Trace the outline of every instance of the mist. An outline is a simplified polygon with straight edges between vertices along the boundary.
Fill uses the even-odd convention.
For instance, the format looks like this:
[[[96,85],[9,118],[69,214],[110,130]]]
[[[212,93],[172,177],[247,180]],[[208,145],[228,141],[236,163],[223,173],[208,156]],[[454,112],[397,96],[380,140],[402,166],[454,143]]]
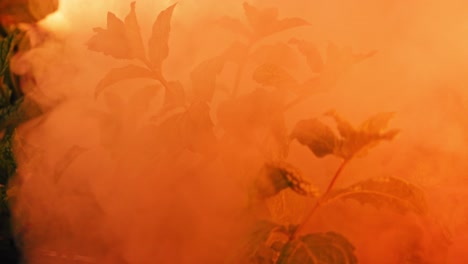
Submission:
[[[292,139],[287,155],[282,154],[281,145],[268,134],[274,114],[282,107],[280,101],[294,102],[297,92],[271,92],[273,87],[255,81],[254,71],[263,63],[279,64],[298,82],[307,82],[312,77],[308,62],[291,39],[312,42],[325,62],[330,44],[347,53],[369,55],[339,74],[333,73],[333,83],[304,94],[284,112],[284,128],[289,135],[299,120],[315,118],[334,124],[323,114],[333,109],[352,124],[358,124],[376,113],[395,112],[389,126],[401,130],[393,140],[382,142],[363,157],[353,158],[335,184],[335,188],[342,188],[372,177],[395,176],[412,183],[425,193],[430,213],[423,219],[412,213],[401,214],[348,199],[322,208],[305,226],[303,232],[340,232],[353,244],[359,263],[465,263],[468,221],[467,194],[468,123],[467,114],[468,25],[466,1],[336,0],[247,1],[257,9],[278,8],[278,18],[297,17],[309,23],[263,37],[250,47],[251,54],[239,76],[236,54],[230,56],[217,75],[212,94],[197,90],[193,83],[193,70],[202,62],[220,55],[234,43],[247,43],[246,37],[226,29],[219,19],[226,16],[239,19],[247,25],[242,1],[180,0],[174,8],[168,42],[169,52],[162,65],[162,73],[168,82],[180,82],[182,88],[169,96],[173,106],[167,108],[168,92],[164,84],[150,78],[129,78],[98,89],[98,85],[110,70],[131,64],[145,66],[138,58],[119,59],[95,50],[101,48],[89,41],[98,33],[93,28],[106,29],[108,11],[123,21],[131,10],[131,1],[61,0],[59,11],[49,16],[29,32],[38,43],[37,47],[13,61],[16,71],[33,73],[38,87],[26,92],[47,110],[44,115],[21,126],[17,132],[15,153],[18,158],[18,174],[12,184],[17,192],[13,206],[18,235],[27,263],[224,263],[233,256],[255,220],[266,218],[285,225],[301,223],[315,201],[286,190],[257,204],[251,196],[255,180],[265,163],[282,155],[319,189],[325,190],[341,161],[332,155],[318,158],[304,145]],[[147,54],[154,21],[160,12],[173,5],[174,1],[137,0],[134,8]]]

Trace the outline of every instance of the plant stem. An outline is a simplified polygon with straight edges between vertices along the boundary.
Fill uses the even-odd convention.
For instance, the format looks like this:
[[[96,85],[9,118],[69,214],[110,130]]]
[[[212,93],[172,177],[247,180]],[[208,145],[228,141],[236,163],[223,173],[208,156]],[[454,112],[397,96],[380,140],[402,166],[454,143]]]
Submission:
[[[311,218],[322,204],[325,198],[326,198],[333,188],[338,178],[341,174],[346,165],[348,164],[351,159],[352,158],[348,158],[343,160],[343,161],[335,173],[334,176],[330,182],[324,194],[320,196],[314,206],[309,213],[308,213],[303,221],[291,235],[289,239],[289,241],[293,241],[296,237],[309,221]]]

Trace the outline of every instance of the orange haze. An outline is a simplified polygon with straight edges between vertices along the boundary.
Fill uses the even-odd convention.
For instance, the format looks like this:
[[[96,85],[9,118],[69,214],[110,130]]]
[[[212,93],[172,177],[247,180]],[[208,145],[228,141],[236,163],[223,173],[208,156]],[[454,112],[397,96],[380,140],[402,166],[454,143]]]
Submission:
[[[28,263],[151,263],[222,263],[233,255],[249,223],[260,215],[287,224],[298,224],[312,203],[287,192],[278,194],[291,204],[284,211],[274,209],[280,198],[271,198],[263,209],[253,209],[249,195],[254,177],[265,161],[271,158],[274,142],[257,135],[266,131],[240,119],[266,119],[276,106],[267,102],[266,112],[255,116],[240,116],[247,107],[259,108],[261,99],[224,115],[219,110],[232,91],[238,65],[229,61],[219,74],[211,103],[192,106],[193,115],[204,120],[184,127],[174,126],[160,133],[154,132],[163,117],[155,117],[161,109],[165,92],[159,82],[149,79],[130,79],[108,86],[95,98],[95,87],[110,69],[131,64],[143,65],[136,60],[121,60],[87,49],[95,27],[106,28],[106,14],[110,11],[123,20],[130,10],[130,0],[63,0],[59,11],[40,23],[46,41],[16,61],[18,69],[32,69],[39,87],[29,93],[48,107],[53,106],[43,118],[23,125],[18,134],[19,174],[13,185],[19,187],[14,211],[22,233],[22,243]],[[468,199],[468,57],[468,2],[460,0],[380,0],[249,0],[249,4],[260,9],[277,7],[279,18],[299,17],[310,23],[266,37],[252,47],[255,55],[247,61],[239,81],[238,96],[248,94],[261,85],[252,80],[253,72],[258,65],[267,62],[281,64],[293,77],[302,82],[310,76],[307,61],[289,39],[303,39],[315,44],[324,59],[328,43],[365,54],[376,49],[376,54],[354,65],[331,85],[294,105],[285,112],[286,127],[289,132],[299,120],[315,117],[326,120],[322,114],[332,108],[355,125],[376,113],[390,111],[396,113],[389,126],[402,130],[393,141],[380,143],[364,157],[355,159],[344,169],[334,188],[340,188],[374,176],[397,176],[415,184],[423,190],[429,203],[430,215],[423,219],[411,213],[401,215],[385,208],[378,209],[349,200],[321,208],[301,232],[336,231],[347,237],[355,247],[359,263],[369,264],[422,263],[467,263]],[[163,74],[168,81],[181,81],[189,103],[196,97],[191,90],[191,70],[201,62],[220,54],[235,41],[245,42],[245,38],[222,28],[215,21],[224,16],[239,18],[245,23],[242,1],[224,0],[180,0],[173,12],[169,42],[169,55],[163,64]],[[287,161],[295,165],[308,180],[324,190],[340,163],[338,158],[328,156],[319,159],[304,146],[292,140]],[[153,22],[161,11],[175,3],[171,0],[137,0],[135,9],[145,46],[150,38]],[[253,136],[242,144],[226,136],[225,126]],[[280,52],[255,52],[259,46],[286,42]],[[209,116],[214,124],[213,134],[203,133],[204,125],[210,127]],[[188,142],[188,146],[175,150],[180,142]],[[65,155],[75,155],[73,161],[67,163]],[[284,95],[288,101],[295,99],[293,94]]]

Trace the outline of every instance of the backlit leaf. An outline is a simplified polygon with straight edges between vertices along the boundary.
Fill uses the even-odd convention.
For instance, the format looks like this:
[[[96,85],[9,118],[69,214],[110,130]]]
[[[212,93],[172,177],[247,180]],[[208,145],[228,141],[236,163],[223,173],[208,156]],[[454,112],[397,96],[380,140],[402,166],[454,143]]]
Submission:
[[[59,160],[56,164],[55,166],[54,173],[54,180],[57,182],[61,177],[66,170],[80,154],[87,150],[83,148],[75,145],[66,151],[66,153]]]
[[[253,74],[253,78],[257,83],[268,86],[272,86],[280,89],[296,91],[298,87],[298,82],[283,68],[274,64],[269,64],[267,63],[260,66],[255,70]]]
[[[325,233],[316,233],[303,236],[288,243],[281,252],[277,264],[290,264],[294,263],[309,264],[357,264],[358,262],[356,257],[354,254],[354,246],[343,236],[334,232],[329,232]]]
[[[169,48],[168,44],[171,27],[171,22],[173,11],[176,5],[174,4],[169,7],[161,12],[154,23],[152,29],[152,34],[149,40],[149,58],[152,65],[154,69],[160,70],[162,66],[163,61],[168,57],[169,52]]]
[[[115,68],[110,70],[105,76],[98,84],[95,91],[95,95],[96,97],[107,87],[120,81],[128,79],[143,78],[154,78],[154,73],[147,69],[146,68],[134,65],[128,65],[119,68]]]
[[[289,41],[289,43],[296,45],[298,49],[305,57],[309,66],[313,72],[320,72],[323,68],[324,63],[319,51],[316,46],[312,43],[304,40],[294,39],[294,38]]]
[[[393,112],[383,112],[371,117],[365,121],[363,123],[360,127],[361,132],[362,131],[366,131],[368,133],[379,133],[386,129],[389,122],[392,118],[393,118],[394,114]]]
[[[225,63],[225,59],[221,56],[217,56],[201,63],[194,68],[190,75],[192,83],[192,87],[194,95],[199,100],[208,102],[212,99],[214,92],[216,88],[217,76],[221,72],[223,68]]]
[[[324,202],[330,202],[337,199],[353,199],[358,201],[363,204],[371,204],[377,208],[386,207],[390,208],[402,213],[409,211],[422,215],[427,214],[427,205],[423,191],[416,186],[402,179],[391,177],[381,177],[379,178],[372,178],[355,184],[347,188],[333,191],[325,198]]]
[[[306,120],[302,120],[297,123],[291,135],[291,138],[297,139],[299,143],[305,145],[318,157],[323,157],[330,154],[333,154],[338,143],[338,139],[330,128],[318,120],[316,119],[308,119]]]
[[[317,188],[314,186],[302,176],[298,169],[287,163],[283,162],[269,162],[264,165],[255,183],[255,190],[258,198],[267,198],[275,195],[286,188],[290,188],[297,193],[302,195],[314,197],[318,196],[319,192]]]

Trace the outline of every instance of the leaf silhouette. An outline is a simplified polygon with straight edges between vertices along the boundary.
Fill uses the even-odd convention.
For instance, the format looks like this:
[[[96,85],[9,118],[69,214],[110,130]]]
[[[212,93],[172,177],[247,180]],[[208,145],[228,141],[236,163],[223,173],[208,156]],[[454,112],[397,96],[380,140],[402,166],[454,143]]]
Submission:
[[[171,27],[171,21],[174,8],[178,4],[174,4],[162,11],[161,11],[153,25],[152,30],[152,34],[149,40],[149,58],[152,65],[153,69],[157,70],[161,70],[162,64],[164,60],[168,57],[169,53],[169,48],[168,44]]]
[[[319,51],[318,50],[316,46],[312,43],[304,40],[300,40],[294,38],[289,41],[290,44],[292,44],[296,45],[298,49],[306,58],[308,65],[314,73],[315,72],[319,72],[323,69],[324,63]]]
[[[297,91],[298,86],[298,82],[283,68],[274,64],[269,64],[267,63],[260,66],[255,70],[253,74],[253,78],[256,82],[267,86],[271,86],[275,87],[279,89]]]
[[[270,162],[265,164],[261,170],[260,174],[255,183],[256,196],[261,199],[270,197],[275,195],[286,188],[290,188],[297,193],[306,196],[316,197],[319,193],[318,189],[306,180],[296,168],[285,162]]]
[[[192,87],[194,95],[198,100],[209,102],[212,98],[216,87],[217,75],[221,72],[223,68],[225,63],[225,59],[221,56],[217,56],[201,63],[194,68],[190,75],[192,83]]]
[[[135,2],[131,2],[131,12],[125,17],[125,22],[117,18],[115,14],[108,12],[107,17],[107,29],[99,28],[94,28],[93,31],[97,33],[87,43],[89,49],[95,51],[104,53],[118,59],[128,59],[139,58],[145,61],[144,48],[140,31],[135,12]]]
[[[85,151],[87,150],[83,148],[75,145],[68,149],[64,156],[56,163],[54,173],[54,178],[55,182],[59,181],[61,177],[65,171],[77,157]]]
[[[169,109],[179,107],[185,107],[186,104],[185,91],[182,84],[178,81],[170,81],[172,82],[168,82],[168,86],[166,90],[164,102],[165,108]]]
[[[330,154],[333,154],[337,145],[339,140],[330,128],[318,120],[313,118],[313,119],[302,120],[297,123],[291,135],[291,138],[297,139],[299,143],[305,145],[318,157],[323,157]]]
[[[244,1],[243,6],[245,14],[250,25],[259,38],[263,37],[289,29],[300,26],[308,25],[308,22],[300,18],[287,18],[279,20],[278,17],[278,10],[275,8],[268,8],[260,10]]]
[[[280,65],[285,68],[289,68],[296,67],[298,64],[297,56],[292,48],[284,43],[278,42],[279,43],[261,45],[253,51],[251,55],[252,59],[261,64],[269,64]]]
[[[135,11],[135,2],[131,2],[131,9],[130,13],[126,16],[125,21],[126,34],[127,40],[129,44],[131,52],[131,58],[139,58],[143,60],[146,58],[145,54],[145,50],[142,38]]]
[[[0,78],[4,74],[9,65],[10,58],[12,54],[14,44],[15,34],[9,34],[9,35],[0,40]]]
[[[224,16],[219,19],[219,20],[215,21],[215,23],[224,28],[236,34],[238,34],[246,37],[250,39],[252,36],[252,34],[248,27],[243,24],[239,19],[232,18],[230,17]]]
[[[134,65],[127,65],[122,67],[118,68],[111,69],[105,76],[98,84],[95,91],[95,97],[99,96],[105,88],[120,81],[128,79],[143,78],[154,78],[154,73],[147,69],[146,68]]]
[[[358,201],[363,204],[371,204],[377,208],[388,207],[402,213],[409,211],[412,211],[418,214],[423,215],[427,213],[427,205],[423,191],[414,185],[402,179],[391,177],[382,177],[378,178],[372,178],[355,184],[347,188],[333,191],[323,200],[327,203],[337,199],[353,199]]]
[[[7,185],[9,179],[15,175],[17,167],[17,163],[13,149],[13,144],[15,137],[15,129],[12,127],[8,127],[0,141],[0,185]]]
[[[343,236],[334,232],[328,232],[326,233],[316,233],[303,236],[287,244],[281,252],[277,264],[305,263],[314,264],[357,264],[358,262],[356,257],[354,254],[354,246]]]

